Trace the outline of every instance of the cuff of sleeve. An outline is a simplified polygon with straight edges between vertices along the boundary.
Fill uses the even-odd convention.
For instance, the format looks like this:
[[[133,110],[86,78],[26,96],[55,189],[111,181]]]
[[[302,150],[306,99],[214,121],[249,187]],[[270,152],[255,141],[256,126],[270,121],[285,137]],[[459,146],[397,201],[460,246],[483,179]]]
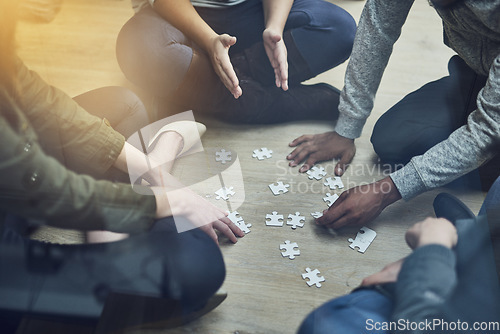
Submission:
[[[404,200],[407,201],[424,192],[428,189],[427,188],[411,160],[407,165],[400,169],[390,174],[390,176],[399,192]]]
[[[419,260],[430,257],[437,260],[454,265],[455,261],[455,257],[454,253],[451,249],[439,244],[430,244],[418,248],[406,259],[405,264],[408,260],[410,266],[413,261],[412,258],[419,258]]]
[[[360,138],[362,130],[367,119],[362,119],[354,118],[349,116],[344,113],[340,113],[340,115],[335,128],[335,132],[342,136],[346,138],[353,139]]]
[[[108,170],[116,161],[125,143],[125,137],[112,128],[107,119],[103,119],[98,135],[94,137],[98,140],[94,147],[99,147],[98,149],[92,157],[88,166],[90,166],[99,174],[101,174]]]

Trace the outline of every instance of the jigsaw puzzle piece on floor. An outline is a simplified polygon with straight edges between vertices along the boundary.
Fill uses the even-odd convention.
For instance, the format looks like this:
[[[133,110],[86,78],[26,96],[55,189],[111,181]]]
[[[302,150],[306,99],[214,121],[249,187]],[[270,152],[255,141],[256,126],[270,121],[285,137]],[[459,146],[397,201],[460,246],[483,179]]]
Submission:
[[[251,232],[249,228],[249,227],[253,226],[250,224],[246,224],[243,219],[239,214],[237,211],[229,212],[228,210],[228,215],[227,217],[237,226],[246,234]]]
[[[318,269],[314,269],[312,272],[310,268],[306,268],[306,273],[302,274],[302,278],[305,280],[307,278],[310,280],[305,282],[310,286],[315,285],[319,288],[322,286],[320,282],[324,282],[325,280],[324,276],[319,276],[320,273]]]
[[[264,148],[254,150],[252,155],[253,157],[259,159],[257,160],[262,160],[271,158],[272,156],[273,151],[265,147],[262,147]]]
[[[288,188],[291,186],[288,184],[284,184],[282,183],[284,182],[280,181],[275,184],[270,184],[269,187],[274,195],[276,196],[288,192]]]
[[[225,164],[227,161],[231,161],[231,151],[226,151],[225,149],[221,149],[221,150],[216,152],[216,155],[215,160],[219,162],[221,162],[221,164]]]
[[[298,245],[296,242],[292,243],[288,240],[287,240],[283,243],[285,244],[280,244],[280,251],[281,249],[285,250],[281,252],[282,256],[285,257],[289,257],[289,259],[293,260],[295,257],[296,256],[300,255],[300,250],[298,249]],[[296,250],[294,249],[297,248]]]
[[[275,211],[273,211],[272,214],[267,214],[266,217],[266,225],[269,226],[279,226],[279,227],[283,226],[283,215],[277,215],[279,214]]]
[[[308,174],[309,179],[313,179],[320,180],[325,176],[327,175],[327,173],[323,167],[319,167],[315,166],[306,172],[307,176]]]
[[[291,226],[292,229],[296,229],[298,227],[303,227],[304,225],[305,220],[305,216],[300,216],[300,213],[296,211],[295,215],[289,214],[288,217],[287,225]]]
[[[333,179],[330,177],[328,177],[324,183],[324,185],[329,187],[331,190],[340,189],[344,188],[344,185],[340,177],[334,177]]]
[[[358,233],[355,239],[349,238],[348,241],[352,243],[348,246],[353,249],[358,248],[358,252],[363,253],[365,252],[368,247],[376,237],[376,232],[367,227],[362,227]]]
[[[236,193],[233,191],[233,187],[223,187],[221,188],[214,193],[217,195],[216,200],[218,200],[222,199],[226,201],[230,198],[229,197],[234,195]]]
[[[329,207],[340,197],[336,194],[332,194],[328,193],[325,195],[327,196],[322,199],[326,202],[328,202],[327,203]]]
[[[312,216],[317,219],[318,218],[322,217],[323,215],[323,213],[321,212],[315,212],[311,213],[311,215]]]

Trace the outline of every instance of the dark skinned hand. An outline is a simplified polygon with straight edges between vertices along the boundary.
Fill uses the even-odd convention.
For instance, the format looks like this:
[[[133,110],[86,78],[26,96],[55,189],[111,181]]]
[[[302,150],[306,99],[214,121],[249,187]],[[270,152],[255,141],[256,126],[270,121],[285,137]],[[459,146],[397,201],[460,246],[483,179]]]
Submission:
[[[287,160],[290,160],[289,166],[294,167],[304,161],[304,165],[299,170],[300,173],[305,172],[315,165],[316,162],[334,159],[340,159],[335,167],[335,175],[342,176],[355,155],[356,149],[353,139],[346,138],[334,132],[328,132],[323,134],[311,135],[304,135],[292,141],[289,145],[291,147],[297,147],[287,156]]]
[[[322,213],[324,215],[316,220],[317,224],[326,226],[335,229],[337,229],[347,225],[356,226],[366,225],[376,218],[387,206],[402,198],[399,192],[389,176],[381,180],[373,183],[352,188],[342,193],[335,203]]]

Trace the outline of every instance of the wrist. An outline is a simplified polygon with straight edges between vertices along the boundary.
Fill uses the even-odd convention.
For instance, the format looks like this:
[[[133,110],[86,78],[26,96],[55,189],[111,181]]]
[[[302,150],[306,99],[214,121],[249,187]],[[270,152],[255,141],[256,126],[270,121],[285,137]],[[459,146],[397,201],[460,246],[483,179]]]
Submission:
[[[383,196],[383,203],[385,207],[401,199],[402,197],[392,179],[389,175],[383,179],[379,181],[377,181],[378,186],[378,190]]]

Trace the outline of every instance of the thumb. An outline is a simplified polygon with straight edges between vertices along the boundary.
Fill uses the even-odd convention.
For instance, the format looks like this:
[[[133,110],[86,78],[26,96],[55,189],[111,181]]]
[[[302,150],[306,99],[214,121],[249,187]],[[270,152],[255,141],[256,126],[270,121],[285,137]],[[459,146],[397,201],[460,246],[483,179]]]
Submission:
[[[338,176],[342,176],[350,163],[351,163],[354,156],[355,155],[351,152],[347,152],[342,155],[341,158],[335,167],[335,174]]]
[[[220,37],[222,37],[222,41],[225,46],[229,47],[235,45],[237,40],[236,37],[228,35],[229,34],[225,34]]]

